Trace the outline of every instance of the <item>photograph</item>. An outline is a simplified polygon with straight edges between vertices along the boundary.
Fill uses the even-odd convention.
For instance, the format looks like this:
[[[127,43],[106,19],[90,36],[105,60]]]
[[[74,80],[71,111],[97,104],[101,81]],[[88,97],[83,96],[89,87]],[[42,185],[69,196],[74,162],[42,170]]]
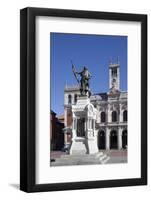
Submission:
[[[70,33],[50,32],[50,167],[61,166],[84,165],[119,164],[127,164],[128,160],[128,98],[127,75],[127,68],[128,62],[127,45],[128,35],[103,35]]]
[[[86,10],[76,10],[28,7],[21,10],[20,47],[20,110],[20,190],[27,192],[36,192],[72,190],[147,185],[147,179],[147,61],[147,15],[143,14],[92,11]]]

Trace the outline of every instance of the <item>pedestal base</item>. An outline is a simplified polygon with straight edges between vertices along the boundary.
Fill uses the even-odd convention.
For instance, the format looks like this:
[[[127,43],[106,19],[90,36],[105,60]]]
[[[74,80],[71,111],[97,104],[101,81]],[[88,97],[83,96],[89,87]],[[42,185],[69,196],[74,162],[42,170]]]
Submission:
[[[80,138],[78,137],[73,139],[69,153],[70,155],[89,154],[93,154],[98,153],[98,149],[96,141],[94,139]]]
[[[88,152],[88,148],[87,150],[85,139],[83,138],[77,138],[79,137],[73,139],[69,153],[72,155],[87,154]]]
[[[94,139],[90,140],[92,139],[88,139],[87,144],[88,142],[88,153],[91,154],[98,153],[98,150],[97,143]]]

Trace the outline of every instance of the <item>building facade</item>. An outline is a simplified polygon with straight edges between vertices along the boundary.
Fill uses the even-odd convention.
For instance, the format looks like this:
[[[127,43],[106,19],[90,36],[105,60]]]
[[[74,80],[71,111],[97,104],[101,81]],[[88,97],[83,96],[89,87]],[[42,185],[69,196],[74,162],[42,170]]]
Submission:
[[[105,93],[99,93],[91,95],[90,101],[94,106],[97,110],[97,119],[95,124],[95,128],[97,131],[97,143],[99,150],[104,149],[108,150],[113,149],[127,149],[127,118],[128,114],[127,107],[127,91],[120,91],[120,63],[119,62],[115,63],[109,63],[109,91]],[[64,92],[64,122],[65,126],[64,133],[64,138],[65,144],[70,144],[72,136],[72,105],[76,105],[78,95],[80,95],[79,86],[66,86]]]

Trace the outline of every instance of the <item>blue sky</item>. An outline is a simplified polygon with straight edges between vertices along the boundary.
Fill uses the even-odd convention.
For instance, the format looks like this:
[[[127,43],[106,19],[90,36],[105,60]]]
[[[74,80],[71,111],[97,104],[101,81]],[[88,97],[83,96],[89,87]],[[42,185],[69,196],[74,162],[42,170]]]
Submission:
[[[71,59],[75,65],[77,71],[81,71],[84,65],[87,67],[92,75],[90,82],[90,88],[93,93],[108,92],[109,88],[109,77],[108,70],[109,60],[111,57],[113,62],[117,62],[117,58],[119,55],[120,65],[120,89],[126,91],[127,89],[127,36],[98,35],[82,34],[53,33],[50,33],[50,46],[51,50],[50,57],[50,67],[51,75],[50,73],[51,81],[50,97],[51,105],[51,109],[59,115],[64,113],[64,108],[63,106],[64,102],[64,90],[65,84],[70,85],[76,85],[77,83],[74,76],[72,72]]]

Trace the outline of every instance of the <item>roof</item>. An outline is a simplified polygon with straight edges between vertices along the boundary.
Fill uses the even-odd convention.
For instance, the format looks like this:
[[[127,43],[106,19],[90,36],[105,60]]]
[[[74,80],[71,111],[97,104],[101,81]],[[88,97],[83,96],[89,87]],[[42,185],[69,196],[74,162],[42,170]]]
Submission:
[[[70,86],[66,85],[64,89],[64,91],[68,92],[69,91],[80,91],[80,89],[79,85],[68,85]]]
[[[90,97],[91,101],[101,100],[102,101],[107,101],[108,99],[109,97],[110,99],[110,95],[107,93],[96,93],[94,94]],[[127,97],[127,92],[125,91],[119,91],[120,99],[128,98]],[[114,95],[113,96],[114,98]]]
[[[92,97],[92,98],[95,97],[98,99],[103,100],[107,100],[108,98],[108,97],[107,93],[95,93],[97,94],[93,94]]]
[[[52,115],[53,114],[56,115],[56,113],[52,110],[50,111]]]

